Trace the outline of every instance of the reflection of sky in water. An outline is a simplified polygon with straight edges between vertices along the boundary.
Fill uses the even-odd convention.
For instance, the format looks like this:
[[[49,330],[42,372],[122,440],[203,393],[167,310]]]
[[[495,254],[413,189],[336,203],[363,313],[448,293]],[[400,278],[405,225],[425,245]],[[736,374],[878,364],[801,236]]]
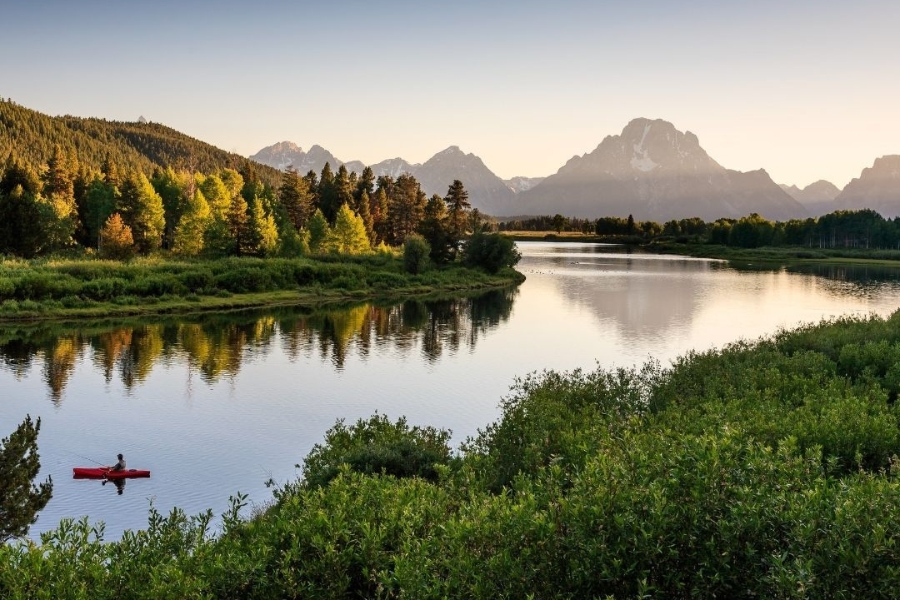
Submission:
[[[43,418],[40,445],[44,473],[54,475],[54,497],[32,533],[52,528],[62,516],[86,515],[107,521],[111,538],[145,523],[150,498],[163,513],[178,505],[191,514],[210,508],[219,513],[227,507],[227,497],[240,490],[259,503],[271,497],[264,480],[285,481],[297,475],[294,467],[338,417],[353,421],[378,411],[393,418],[405,414],[411,423],[453,429],[456,444],[497,418],[497,405],[516,377],[540,370],[634,365],[654,356],[664,364],[691,349],[703,349],[840,314],[890,314],[898,305],[900,285],[896,276],[856,283],[779,269],[738,271],[719,261],[618,252],[607,246],[523,242],[520,268],[529,278],[508,302],[415,304],[377,309],[358,307],[325,315],[258,315],[237,326],[223,317],[151,323],[136,329],[68,335],[45,345],[7,345],[6,362],[0,366],[0,434],[6,437],[27,413]],[[70,479],[72,465],[112,462],[121,450],[131,466],[153,470],[151,479],[130,481],[120,497],[109,485]],[[0,329],[0,345],[13,334]]]

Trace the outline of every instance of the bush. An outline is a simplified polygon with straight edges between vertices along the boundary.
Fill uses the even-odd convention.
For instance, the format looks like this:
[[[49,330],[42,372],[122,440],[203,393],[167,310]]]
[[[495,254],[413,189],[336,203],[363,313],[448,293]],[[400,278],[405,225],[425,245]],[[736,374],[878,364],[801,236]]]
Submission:
[[[427,268],[429,257],[431,250],[430,246],[424,238],[418,235],[412,235],[405,239],[403,257],[405,270],[410,274],[417,275],[421,273]]]
[[[417,477],[433,481],[437,479],[438,472],[434,465],[448,465],[452,457],[448,443],[451,432],[430,427],[409,427],[404,417],[393,424],[385,415],[375,415],[367,420],[361,420],[347,428],[341,420],[326,433],[324,443],[315,445],[304,461],[303,467],[305,484],[310,487],[322,487],[339,474],[342,465],[348,465],[352,471],[364,474],[385,474],[400,478]]]
[[[465,245],[463,252],[463,261],[467,266],[481,268],[491,273],[497,273],[503,268],[515,266],[522,257],[511,238],[498,234],[488,234],[476,232]]]

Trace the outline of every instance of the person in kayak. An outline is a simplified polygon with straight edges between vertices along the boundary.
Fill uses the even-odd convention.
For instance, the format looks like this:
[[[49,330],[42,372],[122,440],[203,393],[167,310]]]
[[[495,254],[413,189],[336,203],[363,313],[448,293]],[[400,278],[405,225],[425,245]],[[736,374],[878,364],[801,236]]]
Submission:
[[[126,469],[126,461],[121,453],[117,455],[118,462],[114,465],[107,468],[112,471],[122,471]]]

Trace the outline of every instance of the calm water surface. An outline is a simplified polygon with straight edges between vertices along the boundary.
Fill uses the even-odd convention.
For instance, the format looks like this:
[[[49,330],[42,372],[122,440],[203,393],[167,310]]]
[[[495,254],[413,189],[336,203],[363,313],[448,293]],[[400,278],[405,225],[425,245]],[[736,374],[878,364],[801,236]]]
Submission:
[[[43,419],[39,443],[44,476],[53,475],[54,496],[31,530],[32,537],[56,526],[61,518],[86,516],[106,523],[106,539],[118,539],[124,530],[145,527],[150,503],[164,513],[177,505],[192,515],[210,508],[219,515],[235,492],[247,493],[252,503],[263,504],[272,497],[264,481],[286,482],[298,476],[296,465],[339,417],[352,421],[379,412],[394,418],[405,414],[411,423],[450,428],[457,444],[498,417],[497,405],[516,378],[538,370],[630,366],[654,358],[665,364],[689,350],[714,348],[742,338],[754,339],[797,324],[843,314],[891,314],[900,304],[900,270],[831,268],[806,271],[734,269],[719,261],[627,253],[602,245],[567,243],[521,243],[521,270],[529,278],[521,287],[472,298],[393,305],[364,305],[317,314],[291,309],[61,329],[57,327],[0,327],[0,436],[6,437],[27,414]],[[122,451],[131,467],[150,469],[153,477],[128,481],[122,489],[96,481],[71,479],[71,467],[113,462]]]

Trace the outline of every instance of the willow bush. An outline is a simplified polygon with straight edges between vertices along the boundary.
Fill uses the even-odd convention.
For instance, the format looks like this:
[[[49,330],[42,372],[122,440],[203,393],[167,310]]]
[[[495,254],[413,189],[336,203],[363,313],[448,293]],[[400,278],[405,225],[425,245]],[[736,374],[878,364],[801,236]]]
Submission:
[[[900,317],[839,319],[712,351],[686,355],[665,370],[652,362],[639,370],[546,372],[519,379],[501,404],[502,416],[452,453],[447,445],[447,433],[378,416],[347,426],[339,422],[305,460],[305,478],[276,489],[273,505],[241,518],[239,496],[218,529],[209,514],[190,518],[176,510],[165,518],[153,511],[146,530],[126,534],[120,542],[102,542],[102,529],[83,521],[67,521],[36,544],[16,543],[0,546],[0,597],[9,598],[645,598],[891,598],[900,584],[900,416],[894,400]]]

